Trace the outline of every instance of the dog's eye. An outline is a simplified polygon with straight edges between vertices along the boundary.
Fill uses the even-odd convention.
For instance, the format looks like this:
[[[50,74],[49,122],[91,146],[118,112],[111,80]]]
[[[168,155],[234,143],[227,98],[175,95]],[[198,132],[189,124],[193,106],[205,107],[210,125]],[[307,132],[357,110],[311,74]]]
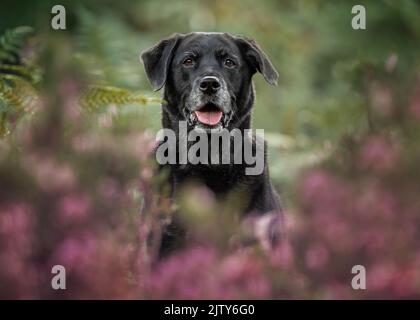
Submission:
[[[227,68],[232,68],[236,67],[236,63],[233,60],[228,58],[229,59],[226,59],[224,63]]]
[[[193,58],[189,57],[187,58],[185,58],[182,63],[183,65],[183,66],[187,67],[191,67],[194,66],[195,62]]]

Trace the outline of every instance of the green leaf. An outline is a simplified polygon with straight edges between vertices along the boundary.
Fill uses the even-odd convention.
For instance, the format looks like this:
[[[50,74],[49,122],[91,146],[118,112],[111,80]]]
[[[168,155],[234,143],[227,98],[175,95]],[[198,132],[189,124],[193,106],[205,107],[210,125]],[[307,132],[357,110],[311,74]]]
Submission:
[[[108,86],[91,86],[87,91],[82,97],[80,101],[82,107],[90,111],[96,110],[103,107],[113,104],[119,106],[129,104],[135,104],[146,105],[154,103],[162,103],[162,99],[155,98],[151,97],[147,97],[140,93],[136,92],[123,88]]]

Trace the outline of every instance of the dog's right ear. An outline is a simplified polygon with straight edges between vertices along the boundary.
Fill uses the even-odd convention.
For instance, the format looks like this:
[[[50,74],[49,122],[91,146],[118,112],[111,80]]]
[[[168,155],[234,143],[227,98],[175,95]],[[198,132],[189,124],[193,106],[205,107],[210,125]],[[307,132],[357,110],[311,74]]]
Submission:
[[[168,72],[171,59],[175,48],[178,42],[181,38],[181,34],[174,34],[168,38],[162,40],[158,43],[152,47],[142,52],[140,57],[143,62],[147,76],[153,87],[154,91],[160,90],[165,84]]]
[[[255,40],[250,39],[242,37],[234,37],[238,44],[243,50],[245,55],[254,69],[254,72],[259,71],[268,83],[272,85],[277,85],[278,77],[278,73],[273,65],[270,60],[260,47]]]

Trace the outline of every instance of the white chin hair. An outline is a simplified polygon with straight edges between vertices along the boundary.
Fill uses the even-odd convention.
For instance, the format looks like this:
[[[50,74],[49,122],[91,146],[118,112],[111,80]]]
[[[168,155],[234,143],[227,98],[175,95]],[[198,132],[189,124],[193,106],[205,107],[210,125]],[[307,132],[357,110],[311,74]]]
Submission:
[[[209,133],[213,131],[217,132],[223,129],[221,122],[213,126],[208,126],[199,122],[197,122],[194,127],[194,130],[201,131],[205,131],[203,132]]]

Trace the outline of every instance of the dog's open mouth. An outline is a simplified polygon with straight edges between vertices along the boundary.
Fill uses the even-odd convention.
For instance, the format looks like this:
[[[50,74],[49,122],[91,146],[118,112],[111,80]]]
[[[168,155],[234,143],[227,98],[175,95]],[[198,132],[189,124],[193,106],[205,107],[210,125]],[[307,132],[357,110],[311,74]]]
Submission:
[[[233,114],[231,111],[227,112],[223,112],[221,107],[216,104],[212,102],[207,102],[200,107],[194,111],[190,111],[189,108],[184,108],[183,111],[185,117],[191,127],[200,128],[206,130],[221,129],[228,126]]]
[[[188,122],[192,126],[197,126],[205,129],[222,128],[226,121],[226,114],[215,104],[211,102],[208,102],[198,109],[190,113],[188,109],[184,109],[184,113]]]
[[[198,110],[194,112],[194,114],[199,122],[202,124],[209,126],[216,126],[221,120],[223,116],[223,112],[214,104],[212,103],[208,103]]]

